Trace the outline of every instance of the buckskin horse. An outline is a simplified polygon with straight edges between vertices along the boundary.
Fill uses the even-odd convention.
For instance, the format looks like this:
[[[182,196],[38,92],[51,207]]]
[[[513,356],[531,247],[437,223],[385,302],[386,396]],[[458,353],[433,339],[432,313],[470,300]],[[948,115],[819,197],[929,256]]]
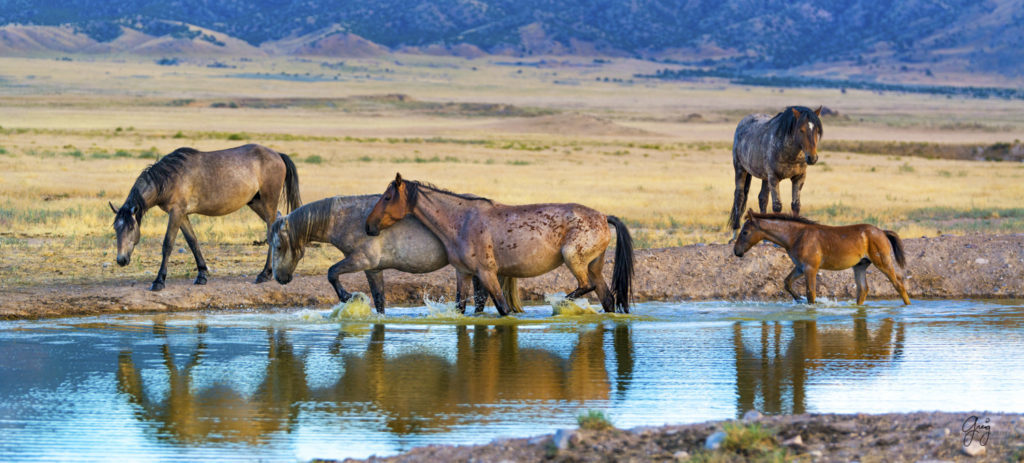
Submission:
[[[400,174],[390,183],[366,220],[366,232],[373,237],[411,214],[443,242],[450,264],[457,269],[457,295],[460,312],[465,310],[465,302],[462,297],[471,277],[477,276],[494,301],[499,314],[508,315],[510,308],[499,287],[498,274],[514,278],[534,277],[549,272],[564,263],[578,282],[578,287],[566,297],[575,299],[595,290],[606,312],[620,311],[628,312],[634,259],[631,239],[627,228],[619,219],[578,204],[537,204],[512,206],[500,204],[479,196],[455,193],[420,182],[403,180]],[[611,291],[607,286],[602,274],[605,253],[611,238],[608,223],[615,227],[617,239]]]
[[[435,271],[448,265],[447,255],[441,242],[415,218],[400,221],[392,227],[382,231],[379,236],[368,236],[365,232],[365,220],[381,195],[358,196],[337,196],[308,203],[277,219],[271,226],[268,238],[274,279],[281,284],[286,284],[292,280],[295,268],[304,255],[305,246],[312,241],[330,243],[344,254],[344,259],[331,266],[326,275],[341,302],[347,302],[352,295],[341,286],[339,275],[361,271],[365,273],[377,312],[383,314],[385,310],[384,281],[382,270],[395,269],[403,272],[421,274]],[[474,277],[476,312],[483,311],[487,295]],[[509,301],[519,301],[518,294],[504,294]],[[512,304],[514,311],[523,311],[516,303]],[[509,285],[503,283],[503,290]]]
[[[284,189],[287,207],[291,210],[300,207],[299,182],[294,163],[287,155],[259,145],[251,144],[219,151],[203,152],[190,148],[179,148],[143,170],[137,178],[126,199],[119,209],[108,203],[115,214],[114,227],[117,244],[117,263],[121,266],[128,266],[133,251],[140,239],[141,221],[146,211],[155,206],[168,213],[168,223],[162,246],[162,262],[150,289],[156,292],[165,287],[168,259],[179,229],[183,234],[196,262],[198,275],[193,284],[201,285],[207,282],[208,270],[188,215],[223,216],[248,205],[269,227],[276,217],[279,200]],[[256,279],[256,284],[268,281],[271,276],[269,249],[265,266]]]
[[[806,276],[807,303],[815,303],[816,276],[818,269],[833,270],[842,270],[853,267],[857,289],[857,305],[864,304],[868,290],[866,270],[872,263],[888,277],[905,304],[910,304],[903,280],[895,271],[893,260],[901,267],[905,267],[905,254],[901,240],[895,232],[881,229],[868,224],[841,226],[821,225],[809,219],[789,214],[759,214],[748,209],[747,218],[734,245],[734,253],[738,258],[761,240],[768,240],[784,248],[796,266],[784,280],[784,288],[797,301],[801,300],[793,288],[793,283],[801,274]]]
[[[729,224],[733,231],[732,240],[735,240],[742,212],[746,205],[752,176],[762,179],[761,189],[758,198],[760,212],[765,214],[770,192],[773,213],[783,211],[778,187],[781,180],[790,179],[792,183],[792,213],[798,216],[800,211],[800,195],[805,179],[807,166],[817,163],[817,146],[823,133],[823,127],[820,119],[821,107],[813,111],[806,107],[792,106],[772,117],[767,114],[751,114],[742,119],[736,128],[732,152],[735,175],[734,203],[730,215]]]

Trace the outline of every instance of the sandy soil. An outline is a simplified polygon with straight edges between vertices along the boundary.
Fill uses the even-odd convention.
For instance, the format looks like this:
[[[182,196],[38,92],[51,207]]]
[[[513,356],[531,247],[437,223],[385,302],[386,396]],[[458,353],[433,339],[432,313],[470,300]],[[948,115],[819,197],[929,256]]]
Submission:
[[[212,275],[207,286],[195,286],[185,279],[168,280],[166,289],[156,293],[148,291],[150,281],[116,281],[87,285],[37,286],[4,289],[0,294],[0,319],[38,318],[118,313],[232,309],[271,307],[326,306],[336,303],[336,298],[324,275],[300,276],[285,286],[272,282],[254,286],[248,277]],[[742,259],[734,257],[730,245],[712,244],[636,251],[635,300],[788,300],[781,283],[793,265],[780,247],[764,244],[755,247]],[[906,239],[908,290],[912,298],[1024,298],[1024,234],[978,235]],[[430,274],[412,275],[389,271],[385,272],[386,295],[389,306],[421,304],[424,295],[452,297],[454,293],[454,272],[450,267]],[[572,291],[576,282],[563,266],[544,276],[520,281],[525,300],[541,302],[544,294]],[[818,295],[831,298],[852,299],[855,289],[852,270],[838,272],[820,272]],[[896,292],[882,274],[873,268],[869,272],[870,298],[896,298]],[[350,291],[369,291],[365,277],[360,273],[342,276],[342,283]],[[613,265],[606,265],[605,270],[609,277]],[[804,284],[802,279],[797,282],[798,289]]]
[[[862,415],[801,415],[762,417],[755,422],[773,431],[777,444],[786,451],[786,460],[826,462],[954,461],[991,462],[1018,461],[1024,454],[1024,415],[1005,414],[920,412],[904,414]],[[569,432],[562,449],[558,448],[552,435],[518,439],[501,439],[481,446],[432,446],[417,448],[405,454],[387,458],[370,458],[375,462],[432,461],[464,461],[487,462],[512,461],[686,461],[753,461],[756,455],[720,450],[711,453],[704,450],[704,441],[728,422],[709,422],[692,425],[636,428],[631,430],[583,431]],[[963,451],[963,421],[974,414],[980,421],[989,420],[990,432],[982,455],[970,456]]]

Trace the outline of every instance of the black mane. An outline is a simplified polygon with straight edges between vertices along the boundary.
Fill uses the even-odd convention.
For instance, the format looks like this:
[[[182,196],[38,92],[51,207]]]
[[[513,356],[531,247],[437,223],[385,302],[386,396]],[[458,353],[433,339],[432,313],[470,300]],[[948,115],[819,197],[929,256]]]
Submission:
[[[199,153],[199,151],[188,147],[181,147],[160,159],[155,163],[145,168],[139,175],[139,180],[145,180],[151,184],[158,192],[164,191],[172,182],[176,181],[178,176],[182,173],[184,167],[189,157]]]
[[[784,139],[793,134],[795,129],[799,127],[804,121],[809,119],[815,126],[815,130],[819,136],[823,134],[823,126],[819,117],[814,111],[806,107],[800,106],[792,106],[785,109],[772,118],[769,122],[775,124],[776,137],[780,139]],[[799,118],[793,111],[794,109],[800,113]]]
[[[493,200],[486,198],[471,194],[463,194],[440,188],[428,183],[416,181],[404,180],[406,187],[407,197],[407,201],[410,208],[415,207],[419,196],[419,190],[422,188],[435,192],[467,200],[478,201],[485,201],[493,205]]]
[[[756,219],[780,220],[785,221],[795,222],[812,225],[818,225],[818,222],[812,220],[805,217],[786,213],[759,213],[751,211],[747,214]]]

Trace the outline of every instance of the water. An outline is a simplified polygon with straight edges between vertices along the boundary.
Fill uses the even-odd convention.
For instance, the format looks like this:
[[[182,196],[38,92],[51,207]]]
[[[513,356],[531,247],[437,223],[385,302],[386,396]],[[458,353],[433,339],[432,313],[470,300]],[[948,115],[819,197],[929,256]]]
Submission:
[[[752,408],[768,413],[912,411],[916,410],[1024,412],[1024,306],[1021,302],[919,301],[906,308],[887,300],[860,310],[837,302],[811,306],[758,303],[645,303],[634,307],[638,317],[550,317],[551,306],[529,307],[519,321],[455,317],[432,308],[394,309],[388,317],[339,322],[323,319],[330,311],[289,311],[204,314],[112,316],[56,320],[0,322],[0,460],[261,460],[288,461],[393,454],[419,445],[484,443],[500,436],[531,436],[574,425],[578,413],[603,409],[619,428],[733,418]]]

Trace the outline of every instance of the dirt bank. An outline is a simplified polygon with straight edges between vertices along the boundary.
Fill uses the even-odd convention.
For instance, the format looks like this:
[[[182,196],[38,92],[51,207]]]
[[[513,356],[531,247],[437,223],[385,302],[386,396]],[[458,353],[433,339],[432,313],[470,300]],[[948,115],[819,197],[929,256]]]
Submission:
[[[768,454],[781,457],[776,459],[752,450],[753,445],[734,449],[705,450],[705,443],[710,436],[723,429],[728,422],[713,422],[689,425],[600,431],[568,431],[556,437],[552,435],[518,439],[501,439],[481,446],[433,446],[417,448],[397,456],[367,460],[377,462],[431,461],[466,461],[487,462],[510,461],[702,461],[726,462],[733,461],[819,461],[823,462],[876,461],[951,461],[996,462],[1018,461],[1024,454],[1024,415],[1008,414],[919,412],[921,413],[870,415],[800,415],[764,417],[743,424],[757,424],[769,431]],[[974,446],[981,455],[969,456],[963,451],[964,423],[973,414],[983,425],[988,418],[989,434],[984,446]],[[974,436],[982,440],[983,429]]]
[[[254,286],[247,277],[212,275],[207,286],[195,286],[185,279],[169,280],[165,290],[157,293],[147,291],[149,281],[117,281],[88,285],[34,286],[4,289],[0,294],[0,319],[52,317],[114,313],[254,308],[277,306],[325,306],[337,302],[324,274],[300,276],[285,286],[272,282]],[[770,245],[758,245],[740,260],[733,255],[731,246],[712,244],[636,251],[635,300],[787,300],[781,282],[793,266],[781,249]],[[912,298],[1023,298],[1024,292],[1024,234],[978,235],[906,239],[908,288]],[[453,297],[454,293],[454,272],[450,267],[430,274],[414,275],[385,271],[386,295],[389,305],[420,304],[424,295]],[[524,299],[541,301],[544,294],[575,289],[575,280],[563,267],[544,276],[521,281]],[[855,287],[851,270],[839,272],[820,272],[818,295],[834,298],[852,299]],[[892,285],[873,267],[869,272],[870,298],[896,298]],[[361,273],[342,276],[342,283],[348,290],[367,291],[366,279]],[[610,274],[612,265],[605,265],[606,273]]]

